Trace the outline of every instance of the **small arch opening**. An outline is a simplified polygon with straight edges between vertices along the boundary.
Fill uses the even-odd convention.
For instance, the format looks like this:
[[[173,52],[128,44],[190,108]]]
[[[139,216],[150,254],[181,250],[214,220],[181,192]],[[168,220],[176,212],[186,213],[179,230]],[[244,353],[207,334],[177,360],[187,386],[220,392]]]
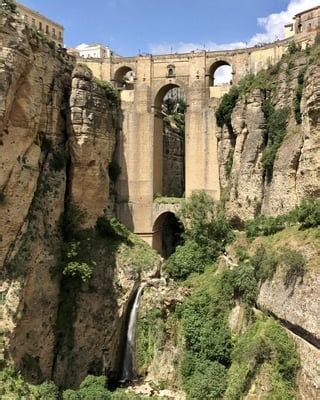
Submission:
[[[183,225],[173,212],[165,212],[158,217],[154,224],[153,231],[153,248],[159,252],[164,258],[168,258],[172,254],[174,253],[178,245],[180,245],[183,243],[183,239],[182,235],[184,231]]]
[[[233,72],[232,67],[228,62],[224,61],[218,61],[211,66],[209,73],[209,86],[219,86],[232,85],[233,76]]]
[[[158,93],[155,99],[154,114],[154,197],[183,197],[185,192],[185,121],[186,103],[184,91],[177,85],[171,84],[163,87]]]
[[[129,67],[125,66],[120,68],[119,68],[114,75],[114,80],[115,86],[117,89],[128,90],[133,90],[134,88],[135,72]]]
[[[170,77],[175,77],[175,66],[173,65],[169,65],[167,68],[167,75],[170,79]]]

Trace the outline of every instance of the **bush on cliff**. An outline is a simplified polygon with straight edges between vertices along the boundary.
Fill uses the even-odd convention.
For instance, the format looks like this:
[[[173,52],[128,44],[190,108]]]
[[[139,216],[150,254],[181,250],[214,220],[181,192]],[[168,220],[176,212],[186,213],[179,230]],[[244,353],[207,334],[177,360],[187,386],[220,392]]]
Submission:
[[[296,210],[297,221],[301,224],[301,227],[305,229],[310,228],[314,228],[320,226],[320,199],[304,199],[301,203],[301,204]]]
[[[204,271],[206,265],[210,263],[210,259],[203,248],[198,245],[195,241],[189,240],[183,245],[177,247],[175,253],[168,259],[164,265],[164,269],[167,274],[172,278],[178,280],[183,280],[187,278],[192,272],[201,273]]]
[[[12,12],[15,12],[16,10],[16,5],[14,1],[12,0],[0,0],[0,10]]]
[[[234,235],[230,226],[223,213],[218,210],[211,197],[204,192],[193,193],[191,197],[183,202],[179,213],[179,217],[185,228],[184,236],[185,244],[177,247],[176,251],[167,261],[164,266],[164,270],[167,271],[168,275],[175,279],[186,279],[189,274],[193,272],[202,273],[206,266],[213,263],[225,248],[225,246],[233,240]]]
[[[266,317],[260,317],[238,340],[235,345],[232,355],[232,365],[228,373],[228,387],[224,396],[225,400],[236,400],[242,398],[247,392],[255,378],[259,370],[264,366],[271,370],[272,375],[270,384],[269,393],[270,399],[292,399],[295,391],[295,379],[299,364],[299,359],[293,341],[279,324],[270,318]]]
[[[228,128],[231,128],[231,116],[237,101],[239,97],[239,89],[236,87],[232,87],[229,93],[225,94],[223,97],[215,114],[216,118],[217,125],[222,128],[225,124]]]

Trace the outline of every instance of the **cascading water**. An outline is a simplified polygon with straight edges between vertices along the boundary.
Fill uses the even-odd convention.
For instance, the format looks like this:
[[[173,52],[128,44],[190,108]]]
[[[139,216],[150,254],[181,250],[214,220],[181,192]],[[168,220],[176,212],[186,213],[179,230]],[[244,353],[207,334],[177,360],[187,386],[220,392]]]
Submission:
[[[137,376],[135,368],[135,336],[137,315],[139,304],[139,302],[143,288],[143,285],[138,289],[130,314],[129,321],[126,339],[126,343],[124,357],[122,373],[121,381],[132,381],[137,379]]]

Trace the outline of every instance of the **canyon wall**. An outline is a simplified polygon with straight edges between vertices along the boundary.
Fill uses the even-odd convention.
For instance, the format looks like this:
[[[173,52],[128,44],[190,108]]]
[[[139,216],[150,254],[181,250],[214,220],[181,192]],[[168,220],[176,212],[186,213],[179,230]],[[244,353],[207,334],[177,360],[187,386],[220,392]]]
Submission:
[[[246,93],[240,96],[233,110],[230,127],[217,128],[220,177],[221,188],[228,215],[235,220],[242,222],[253,218],[261,213],[268,216],[283,214],[293,209],[305,198],[317,198],[320,194],[319,179],[320,175],[319,154],[320,143],[319,126],[319,99],[320,77],[317,57],[312,58],[302,52],[296,55],[284,57],[282,61],[268,74],[262,75],[264,82]],[[267,176],[263,163],[264,152],[273,132],[268,132],[266,117],[263,111],[263,106],[267,99],[276,110],[286,110],[289,114],[285,135],[277,151],[272,170],[271,176]],[[295,116],[295,111],[301,119],[297,124]],[[299,100],[297,96],[297,90],[302,90]],[[295,109],[300,106],[300,110]]]
[[[40,34],[27,28],[15,15],[3,12],[0,18],[1,47],[0,52],[0,166],[0,286],[1,302],[0,307],[1,357],[13,361],[30,382],[38,383],[46,379],[53,379],[59,386],[68,387],[77,385],[89,373],[108,371],[109,376],[116,376],[121,368],[121,348],[128,304],[141,276],[141,265],[135,260],[146,251],[143,267],[146,271],[157,265],[157,256],[141,242],[118,236],[103,238],[93,229],[98,217],[113,214],[114,205],[109,193],[110,189],[108,169],[115,149],[118,114],[116,96],[110,97],[110,88],[95,80],[87,66],[77,65],[66,53]],[[94,267],[90,285],[78,278],[62,274],[65,259],[70,251],[78,252],[81,258],[83,248],[89,254]],[[65,233],[81,213],[81,231],[89,232],[75,239],[66,237]]]

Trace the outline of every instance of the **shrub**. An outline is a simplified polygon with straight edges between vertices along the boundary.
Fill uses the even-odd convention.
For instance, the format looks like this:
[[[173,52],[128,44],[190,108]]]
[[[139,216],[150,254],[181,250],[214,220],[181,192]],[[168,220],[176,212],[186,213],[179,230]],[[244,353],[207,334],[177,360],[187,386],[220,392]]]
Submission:
[[[263,363],[268,362],[272,367],[272,377],[270,398],[278,398],[273,396],[278,394],[277,389],[281,387],[282,398],[292,398],[293,390],[295,387],[295,378],[299,365],[299,359],[294,344],[292,340],[281,326],[273,320],[269,318],[261,317],[239,338],[232,354],[232,365],[228,374],[228,386],[224,398],[227,400],[237,400],[241,398],[245,395],[260,367]]]
[[[273,167],[277,152],[279,149],[285,137],[286,133],[287,122],[289,114],[289,109],[285,108],[277,110],[272,105],[270,100],[265,100],[263,104],[262,109],[266,119],[266,126],[268,138],[267,144],[262,156],[261,162],[266,175],[269,182],[272,179]]]
[[[80,278],[83,282],[87,282],[91,277],[93,273],[93,266],[83,262],[72,261],[68,263],[67,264],[63,270],[63,274],[67,276],[76,277]]]
[[[192,272],[198,273],[202,273],[204,270],[206,265],[210,263],[210,259],[207,254],[205,250],[194,241],[190,240],[183,245],[177,247],[175,252],[165,263],[163,268],[170,277],[177,280],[183,280],[187,278]]]
[[[300,51],[301,51],[301,45],[296,43],[296,42],[293,41],[289,43],[287,50],[290,56],[291,55],[295,54]]]
[[[220,291],[227,290],[218,285],[212,292],[210,288],[202,288],[197,290],[184,304],[181,316],[182,330],[185,340],[186,351],[195,356],[204,360],[216,361],[226,366],[230,364],[230,359],[232,346],[230,330],[227,320],[226,314],[228,305],[219,302],[219,297],[227,298],[229,296]]]
[[[245,226],[245,230],[248,237],[254,237],[264,235],[268,236],[277,233],[285,228],[285,218],[281,216],[279,217],[270,217],[260,216],[254,219],[246,221]]]
[[[111,105],[115,107],[119,106],[120,102],[119,94],[117,90],[113,87],[111,83],[106,81],[100,80],[96,78],[94,78],[94,80],[98,87],[102,88],[104,90],[106,97],[109,101]]]
[[[301,227],[305,229],[308,228],[314,228],[320,226],[320,200],[318,199],[304,199],[296,210],[295,213],[297,220],[301,225]]]
[[[16,5],[14,1],[12,0],[0,0],[0,10],[12,12],[15,12],[16,10]]]
[[[281,249],[280,261],[285,264],[287,268],[285,276],[285,280],[284,282],[286,287],[292,286],[294,287],[299,277],[302,280],[304,276],[306,266],[306,262],[304,256],[299,252],[293,249],[288,248]]]
[[[24,381],[19,372],[17,372],[15,368],[11,365],[0,370],[0,383],[1,381],[0,390],[0,397],[3,399],[21,399],[26,398],[26,399],[31,397],[31,389],[29,385]]]
[[[190,240],[195,242],[207,252],[208,256],[213,261],[218,257],[227,244],[235,238],[229,223],[222,212],[219,212],[212,199],[208,194],[202,191],[202,192],[193,193],[189,199],[182,203],[181,208],[179,212],[179,216],[185,228],[184,236],[186,240]]]
[[[51,169],[57,172],[62,170],[65,168],[66,162],[66,155],[64,149],[57,149],[52,153],[52,157],[50,160],[49,165]]]
[[[301,106],[302,92],[303,94],[304,79],[306,71],[306,67],[299,71],[297,86],[294,104],[294,109],[296,122],[297,124],[301,124],[302,123]]]
[[[262,245],[257,248],[257,249],[254,255],[251,259],[251,262],[254,268],[256,280],[259,282],[263,282],[267,280],[272,278],[276,270],[276,268],[279,263],[279,259],[278,255],[273,252],[269,251]]]
[[[228,157],[227,161],[225,165],[225,172],[227,179],[230,177],[232,169],[233,163],[233,159],[234,151],[233,149],[229,151]]]
[[[164,309],[155,308],[148,310],[142,315],[139,310],[139,317],[137,322],[136,335],[136,361],[139,374],[140,375],[147,373],[148,368],[154,357],[155,352],[161,351],[165,343],[165,336]]]
[[[230,91],[222,97],[222,99],[217,110],[215,114],[216,118],[217,125],[222,128],[225,124],[228,128],[231,128],[231,119],[232,113],[236,105],[237,101],[239,97],[239,89],[236,87],[232,87]]]
[[[240,298],[249,306],[253,306],[255,302],[257,295],[258,290],[256,277],[255,276],[255,269],[248,260],[244,260],[236,269],[233,270],[233,280],[234,296]]]
[[[49,381],[45,381],[45,382],[38,386],[37,385],[37,390],[39,398],[42,400],[58,400],[59,398],[59,391],[57,387],[53,382]]]
[[[98,376],[88,375],[81,384],[79,390],[76,391],[72,390],[67,390],[63,392],[63,400],[87,400],[91,399],[98,400],[111,400],[112,394],[108,391],[106,387],[107,385],[107,381],[105,376]]]
[[[128,239],[130,234],[130,231],[123,225],[114,218],[113,217],[110,221],[105,217],[99,217],[97,220],[95,228],[100,236],[104,238],[117,238]]]
[[[208,361],[204,362],[201,360],[198,361],[194,360],[196,365],[195,366],[195,372],[185,381],[184,385],[187,395],[187,399],[194,400],[221,399],[226,389],[227,383],[227,375],[226,368],[222,365],[217,362],[212,362]]]

